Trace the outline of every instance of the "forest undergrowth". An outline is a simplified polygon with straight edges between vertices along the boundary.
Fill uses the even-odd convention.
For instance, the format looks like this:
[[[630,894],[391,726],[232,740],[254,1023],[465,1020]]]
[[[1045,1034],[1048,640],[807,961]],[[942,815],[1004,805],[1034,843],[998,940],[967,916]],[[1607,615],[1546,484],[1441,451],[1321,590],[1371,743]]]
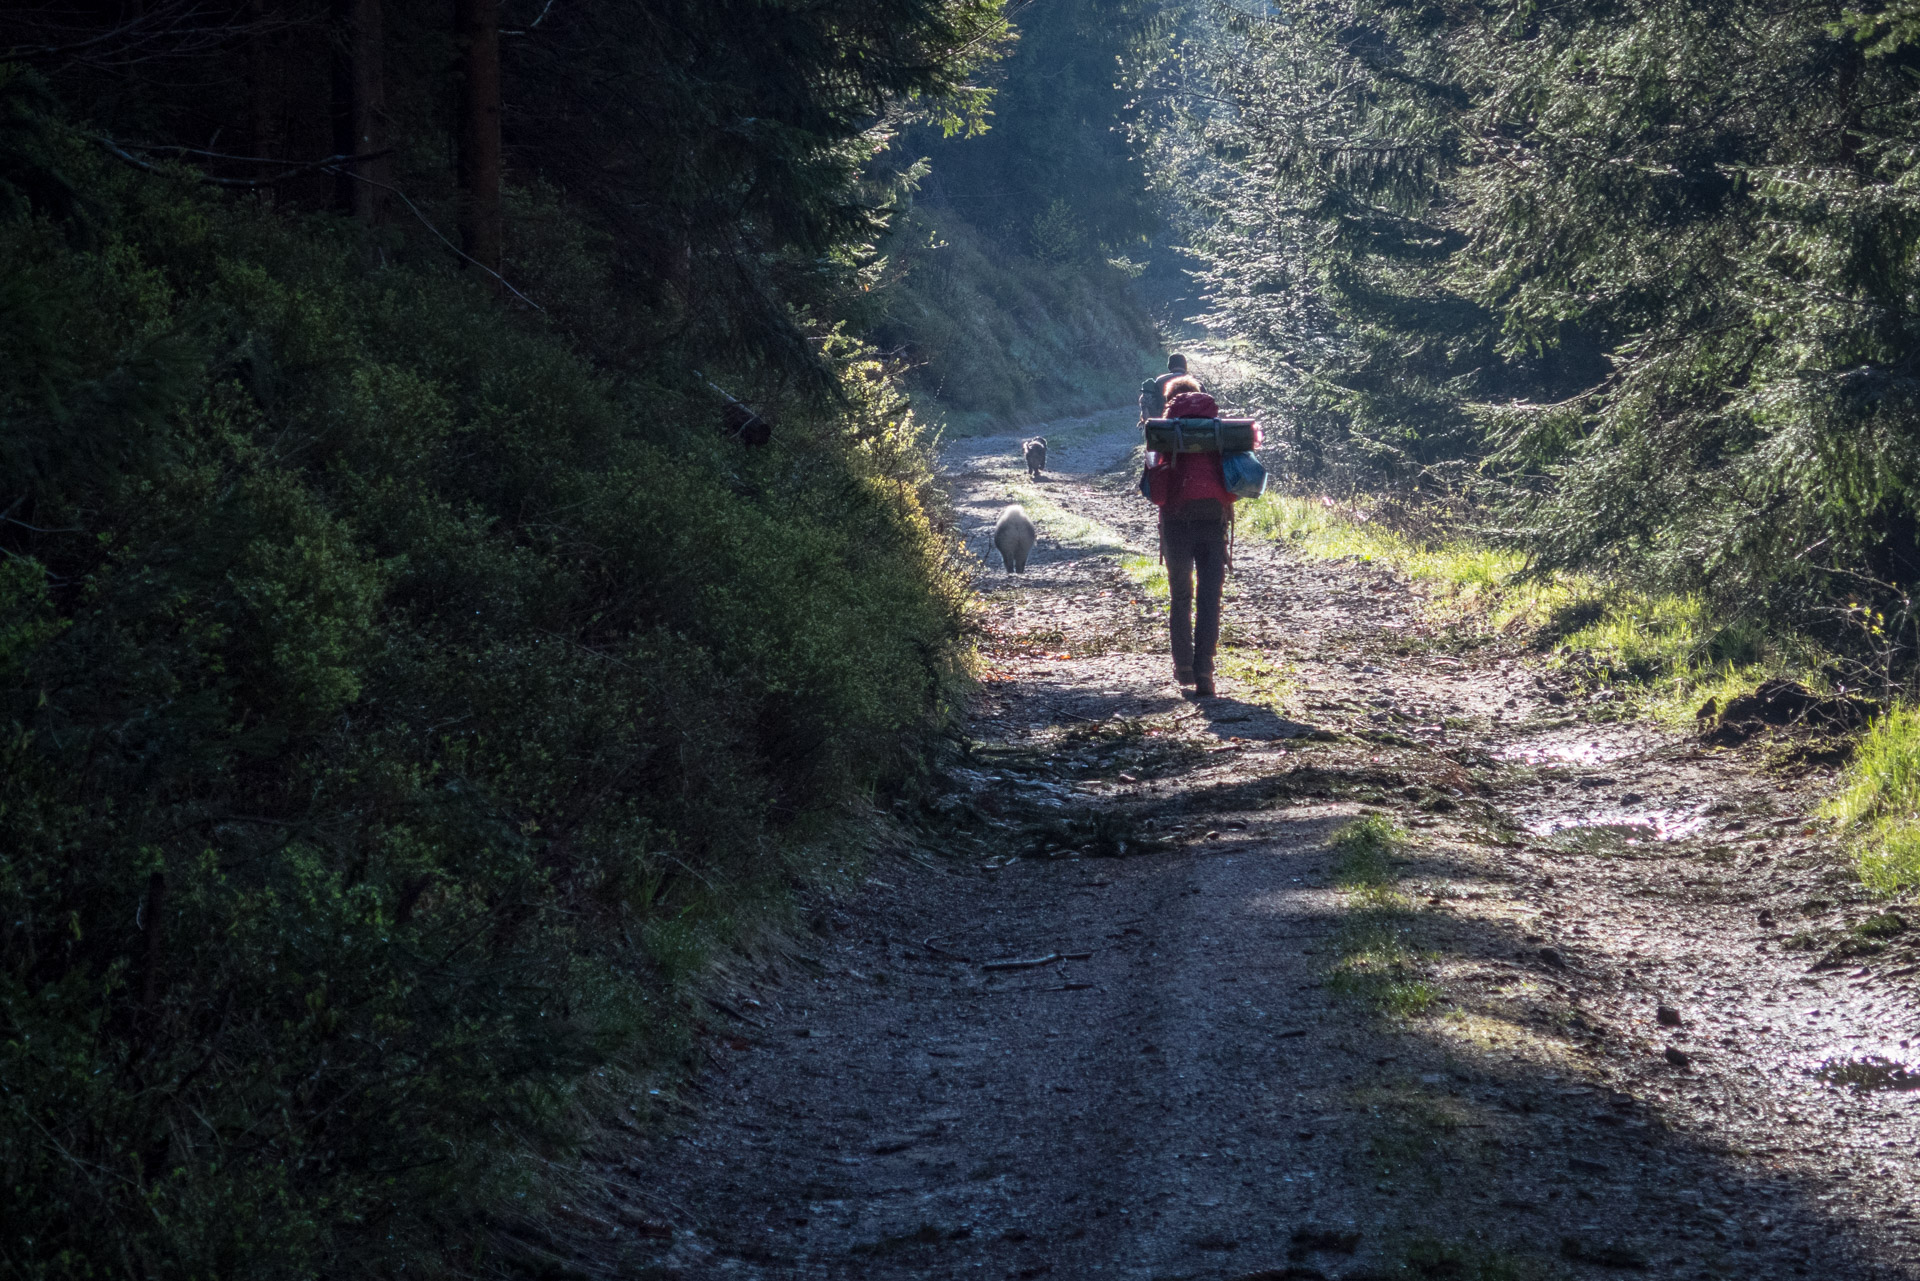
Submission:
[[[815,355],[827,387],[762,400],[778,431],[756,448],[721,430],[721,397],[658,347],[648,362],[593,358],[552,313],[624,306],[594,236],[548,236],[514,273],[550,310],[511,307],[427,244],[337,218],[300,218],[176,173],[117,164],[21,76],[0,80],[0,350],[0,826],[0,1222],[0,1272],[23,1278],[454,1274],[495,1269],[501,1216],[536,1213],[579,1143],[691,1045],[691,988],[717,952],[783,918],[797,887],[845,876],[872,843],[874,805],[909,788],[967,679],[968,591],[935,498],[927,439],[872,349],[821,325]]]

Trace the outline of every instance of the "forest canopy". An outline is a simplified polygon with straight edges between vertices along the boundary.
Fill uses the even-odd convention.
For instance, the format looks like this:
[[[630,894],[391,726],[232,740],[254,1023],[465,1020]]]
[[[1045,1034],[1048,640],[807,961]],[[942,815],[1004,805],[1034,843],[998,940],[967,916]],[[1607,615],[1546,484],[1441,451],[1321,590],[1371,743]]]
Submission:
[[[1314,485],[1396,487],[1471,496],[1488,534],[1532,552],[1539,567],[1591,567],[1666,587],[1707,592],[1728,609],[1820,625],[1831,602],[1872,598],[1898,613],[1920,569],[1920,404],[1912,361],[1915,343],[1920,28],[1909,5],[1872,9],[1784,0],[1435,5],[1421,0],[1206,4],[1155,84],[1155,144],[1180,157],[1172,184],[1198,203],[1206,322],[1245,364],[1249,392],[1285,425],[1289,468]]]

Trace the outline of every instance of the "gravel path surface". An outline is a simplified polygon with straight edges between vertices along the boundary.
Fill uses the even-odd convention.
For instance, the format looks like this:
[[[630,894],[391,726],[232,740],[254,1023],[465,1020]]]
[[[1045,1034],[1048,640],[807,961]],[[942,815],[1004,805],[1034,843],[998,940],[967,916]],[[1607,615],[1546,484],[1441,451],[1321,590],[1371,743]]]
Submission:
[[[990,673],[973,713],[971,749],[913,821],[918,836],[816,912],[811,950],[781,963],[740,961],[727,973],[700,1078],[600,1172],[605,1186],[570,1209],[579,1270],[632,1277],[1082,1278],[1920,1277],[1910,1039],[1920,1037],[1905,923],[1864,898],[1810,812],[1830,777],[1609,717],[1611,705],[1574,703],[1519,644],[1450,629],[1407,584],[1368,564],[1306,561],[1244,539],[1230,588],[1221,698],[1191,701],[1170,684],[1161,613],[1122,568],[1123,557],[1154,553],[1148,508],[1133,492],[1131,411],[1048,425],[1050,473],[1030,484],[1013,436],[958,441],[944,459],[972,548],[1009,498],[1024,502],[1043,532],[1025,576],[981,571]],[[1369,865],[1335,834],[1373,813],[1405,834]]]

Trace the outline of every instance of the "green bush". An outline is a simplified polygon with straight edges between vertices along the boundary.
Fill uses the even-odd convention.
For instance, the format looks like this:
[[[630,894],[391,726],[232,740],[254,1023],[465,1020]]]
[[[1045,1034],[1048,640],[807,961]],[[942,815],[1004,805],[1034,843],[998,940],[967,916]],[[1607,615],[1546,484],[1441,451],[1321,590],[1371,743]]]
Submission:
[[[302,223],[165,178],[132,174],[56,138],[31,162],[81,194],[71,213],[23,198],[0,212],[0,807],[0,1221],[0,1269],[13,1276],[299,1276],[430,1267],[471,1233],[475,1214],[534,1184],[533,1161],[575,1138],[584,1082],[682,1039],[673,993],[740,908],[791,877],[794,851],[907,766],[962,675],[963,582],[929,516],[927,459],[897,393],[853,343],[828,344],[845,403],[785,409],[773,446],[749,452],[714,431],[717,405],[662,352],[647,371],[590,365],[563,336],[440,268],[407,262],[332,218]]]
[[[1798,628],[1874,669],[1889,645],[1908,675],[1917,649],[1905,603],[1920,578],[1920,396],[1908,364],[1920,318],[1920,220],[1910,128],[1920,104],[1920,30],[1907,6],[1785,6],[1748,0],[1578,1],[1545,7],[1314,4],[1206,5],[1142,102],[1158,104],[1158,148],[1179,174],[1168,186],[1191,202],[1207,325],[1239,359],[1229,394],[1269,416],[1274,470],[1323,489],[1389,490],[1463,508],[1490,538],[1526,554],[1530,568],[1565,568],[1655,593],[1702,599],[1713,618]],[[1843,601],[1900,621],[1890,637]]]

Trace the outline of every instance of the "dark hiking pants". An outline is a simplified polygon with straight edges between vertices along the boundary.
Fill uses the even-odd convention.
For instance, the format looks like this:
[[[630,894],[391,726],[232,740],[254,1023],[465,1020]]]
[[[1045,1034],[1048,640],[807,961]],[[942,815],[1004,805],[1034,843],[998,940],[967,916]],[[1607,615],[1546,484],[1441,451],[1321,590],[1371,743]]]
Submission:
[[[1176,667],[1206,674],[1213,673],[1218,640],[1227,555],[1226,526],[1219,520],[1190,521],[1167,520],[1162,523],[1162,545],[1169,578],[1172,656]],[[1195,608],[1195,580],[1198,584],[1197,615]]]

